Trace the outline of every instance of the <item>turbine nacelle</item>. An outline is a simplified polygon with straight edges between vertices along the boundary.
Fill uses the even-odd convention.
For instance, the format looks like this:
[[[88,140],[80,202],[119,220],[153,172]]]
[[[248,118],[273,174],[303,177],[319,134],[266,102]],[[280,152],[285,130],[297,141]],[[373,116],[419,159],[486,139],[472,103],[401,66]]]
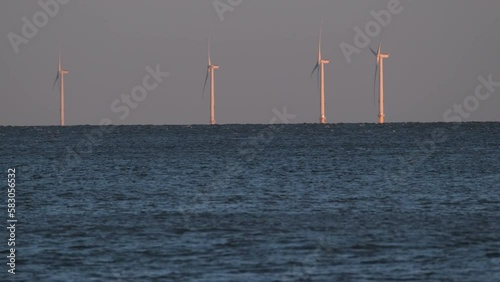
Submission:
[[[390,53],[379,53],[377,56],[377,63],[380,64],[380,60],[384,59],[388,59],[390,57]]]
[[[323,59],[318,62],[321,64],[329,64],[330,62],[330,60]]]

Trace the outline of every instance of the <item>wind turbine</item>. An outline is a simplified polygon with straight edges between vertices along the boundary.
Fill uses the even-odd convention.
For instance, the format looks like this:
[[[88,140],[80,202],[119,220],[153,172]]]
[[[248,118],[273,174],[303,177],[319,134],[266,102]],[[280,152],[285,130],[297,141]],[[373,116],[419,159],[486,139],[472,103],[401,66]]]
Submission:
[[[204,94],[206,86],[209,76],[210,76],[211,85],[210,88],[210,122],[211,126],[216,124],[215,117],[215,94],[214,75],[214,71],[220,67],[217,65],[212,64],[211,55],[211,37],[209,33],[208,46],[208,63],[207,72],[203,89],[203,94]]]
[[[61,56],[61,47],[59,50],[59,56],[58,69],[56,77],[54,83],[53,87],[54,89],[56,85],[59,80],[60,92],[60,125],[63,126],[65,125],[65,104],[64,97],[65,99],[64,92],[64,76],[69,73],[69,71],[62,68]]]
[[[325,71],[325,65],[330,63],[330,60],[322,59],[322,53],[321,49],[322,45],[322,38],[323,22],[322,20],[320,31],[319,41],[318,48],[318,60],[311,74],[311,76],[317,71],[319,71],[318,74],[319,83],[320,87],[320,123],[322,124],[326,124],[325,107]]]
[[[388,53],[382,53],[381,50],[382,46],[383,30],[379,43],[378,50],[375,52],[370,46],[370,49],[376,57],[376,66],[374,84],[374,94],[376,90],[376,78],[378,72],[379,74],[379,111],[378,118],[379,124],[384,124],[385,120],[384,107],[384,59],[388,59],[391,55]]]

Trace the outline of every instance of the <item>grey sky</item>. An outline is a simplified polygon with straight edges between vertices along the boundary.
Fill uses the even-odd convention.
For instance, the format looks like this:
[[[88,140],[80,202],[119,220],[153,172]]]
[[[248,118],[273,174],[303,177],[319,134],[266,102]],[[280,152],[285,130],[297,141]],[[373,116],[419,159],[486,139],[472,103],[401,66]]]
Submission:
[[[67,125],[98,124],[101,119],[110,118],[114,124],[207,124],[209,119],[209,102],[207,92],[203,101],[201,95],[206,71],[208,31],[212,30],[212,60],[222,67],[216,71],[216,117],[218,123],[268,123],[273,115],[272,109],[287,106],[288,112],[298,115],[294,122],[317,122],[319,117],[319,97],[316,80],[310,76],[317,54],[317,42],[321,17],[325,19],[323,56],[333,61],[326,68],[326,114],[329,122],[377,122],[373,98],[373,80],[376,59],[367,48],[352,56],[352,63],[347,62],[340,48],[341,41],[354,45],[355,26],[362,28],[373,19],[369,11],[387,9],[388,0],[352,0],[346,1],[316,0],[246,0],[225,14],[222,22],[211,0],[143,0],[73,0],[62,6],[60,11],[26,44],[21,44],[19,54],[15,53],[7,36],[10,31],[21,36],[22,16],[32,20],[33,15],[41,9],[37,2],[21,0],[0,2],[0,82],[1,88],[0,125],[57,125],[59,121],[59,95],[51,89],[56,72],[59,41],[63,42],[63,66],[71,72],[66,77],[66,121]],[[385,33],[383,51],[391,53],[391,58],[385,61],[386,91],[386,122],[443,121],[443,114],[456,103],[461,104],[467,96],[473,95],[479,82],[478,77],[493,74],[493,81],[500,81],[500,0],[400,0],[404,11],[394,16]],[[157,66],[171,75],[154,90],[122,121],[110,108],[113,101],[142,83],[146,66]],[[500,86],[489,99],[482,102],[466,121],[500,121]],[[376,47],[377,38],[370,44]]]

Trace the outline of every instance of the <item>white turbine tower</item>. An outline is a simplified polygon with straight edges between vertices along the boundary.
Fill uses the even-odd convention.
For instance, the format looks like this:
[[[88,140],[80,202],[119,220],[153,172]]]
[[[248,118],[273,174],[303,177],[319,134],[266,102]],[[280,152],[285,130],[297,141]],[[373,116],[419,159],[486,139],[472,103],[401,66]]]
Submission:
[[[69,73],[69,71],[62,68],[61,56],[61,49],[60,47],[59,54],[58,69],[56,77],[54,83],[53,87],[54,89],[56,85],[59,80],[60,92],[60,125],[63,126],[65,125],[65,98],[64,89],[65,91],[64,84],[64,76]]]
[[[214,71],[220,67],[218,65],[214,65],[212,64],[211,55],[211,38],[209,33],[208,46],[208,63],[207,72],[203,89],[203,94],[204,94],[206,86],[209,76],[210,76],[211,85],[210,88],[210,122],[211,126],[216,124],[215,117],[215,94],[214,75]]]
[[[323,22],[322,20],[320,31],[319,41],[318,48],[318,60],[311,74],[311,76],[317,71],[319,71],[318,74],[319,83],[320,87],[320,119],[319,119],[321,124],[325,124],[326,122],[325,109],[325,65],[330,63],[330,60],[322,59],[322,53],[321,49],[322,45],[322,36],[323,26]]]
[[[384,124],[385,120],[384,105],[384,59],[388,59],[391,55],[388,53],[381,53],[382,44],[383,30],[382,33],[377,51],[373,50],[370,46],[370,49],[376,57],[376,64],[374,88],[374,92],[376,92],[376,77],[379,72],[379,111],[378,118],[379,124]]]

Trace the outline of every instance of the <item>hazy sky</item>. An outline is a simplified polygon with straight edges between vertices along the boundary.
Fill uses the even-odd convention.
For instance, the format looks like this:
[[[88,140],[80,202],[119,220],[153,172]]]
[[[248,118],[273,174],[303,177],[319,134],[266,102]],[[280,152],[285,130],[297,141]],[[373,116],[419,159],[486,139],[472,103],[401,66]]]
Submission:
[[[343,42],[353,45],[356,25],[363,30],[368,22],[375,20],[369,11],[387,10],[388,0],[262,0],[218,1],[235,5],[220,17],[211,0],[71,0],[60,9],[26,44],[20,44],[17,55],[7,35],[11,32],[23,37],[23,16],[33,23],[33,15],[42,10],[37,1],[10,1],[0,2],[0,82],[1,88],[0,125],[57,125],[59,121],[59,94],[51,89],[56,74],[59,42],[63,44],[63,67],[71,71],[66,77],[66,121],[67,125],[96,124],[105,117],[117,124],[206,124],[209,120],[209,101],[207,92],[202,100],[202,88],[206,73],[208,32],[212,30],[212,60],[222,67],[216,71],[216,118],[218,123],[268,123],[273,115],[272,109],[287,107],[289,113],[296,114],[295,122],[319,122],[319,95],[316,79],[309,76],[316,61],[318,36],[321,19],[325,19],[323,56],[333,61],[326,68],[326,114],[329,122],[376,122],[377,115],[373,100],[373,87],[375,59],[368,48],[362,48],[361,53],[353,55],[349,64],[339,46]],[[443,114],[455,104],[472,101],[481,76],[500,82],[500,0],[401,0],[402,12],[393,15],[385,32],[383,49],[392,55],[385,63],[386,91],[386,118],[388,122],[443,121]],[[112,102],[141,84],[147,73],[146,66],[157,67],[171,74],[123,119],[111,109]],[[500,121],[500,86],[496,92],[480,103],[475,111],[471,111],[467,121]],[[378,38],[373,38],[371,46],[376,46]],[[43,24],[43,14],[38,18]]]

